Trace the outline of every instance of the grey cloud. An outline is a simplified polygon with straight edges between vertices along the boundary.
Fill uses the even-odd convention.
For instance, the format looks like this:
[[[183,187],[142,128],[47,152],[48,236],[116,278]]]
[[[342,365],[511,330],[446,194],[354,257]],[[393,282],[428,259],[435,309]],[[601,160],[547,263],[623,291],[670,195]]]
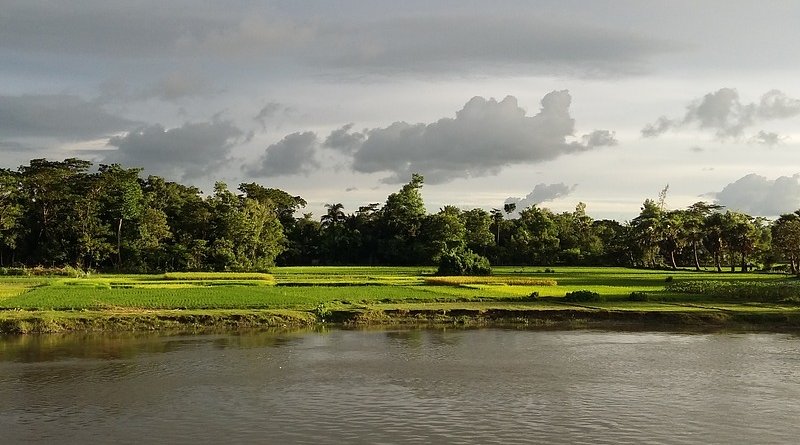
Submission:
[[[555,16],[537,17],[533,14],[498,13],[497,8],[453,15],[451,11],[423,11],[414,16],[397,16],[396,8],[383,6],[384,14],[351,14],[346,18],[324,19],[327,6],[323,5],[288,14],[275,11],[291,7],[276,5],[259,6],[260,14],[252,6],[206,3],[178,0],[158,3],[101,1],[73,3],[10,0],[4,3],[0,21],[0,49],[36,54],[73,55],[133,60],[145,58],[184,59],[237,59],[237,63],[262,64],[266,62],[285,69],[308,67],[387,74],[406,73],[456,73],[497,71],[529,74],[533,72],[568,74],[593,77],[638,74],[645,71],[654,56],[684,49],[676,44],[621,30]],[[351,3],[353,9],[364,6]]]
[[[186,123],[180,127],[167,129],[160,125],[151,125],[130,132],[125,135],[111,138],[108,145],[118,148],[112,151],[102,160],[106,163],[114,162],[130,166],[143,167],[150,173],[187,178],[192,178],[211,173],[229,161],[231,150],[241,139],[243,132],[229,121],[214,120],[210,122]]]
[[[261,124],[262,129],[266,129],[269,120],[275,120],[279,121],[294,112],[292,108],[276,102],[270,102],[265,105],[253,119],[253,120]]]
[[[353,123],[349,123],[338,129],[331,132],[324,142],[324,146],[350,155],[360,148],[367,136],[362,132],[350,132],[354,125]]]
[[[771,90],[762,96],[758,109],[758,115],[763,119],[774,119],[794,117],[800,114],[800,100],[788,97],[782,92],[778,90]]]
[[[574,121],[569,113],[571,98],[567,90],[548,93],[541,101],[541,109],[536,115],[527,116],[525,110],[519,107],[516,98],[508,96],[501,101],[474,96],[453,118],[443,118],[430,124],[397,122],[387,127],[365,130],[366,137],[358,148],[353,151],[353,170],[364,173],[391,172],[385,183],[403,182],[414,172],[424,174],[428,183],[440,183],[461,177],[475,177],[496,174],[504,167],[514,164],[543,162],[567,154],[589,150],[595,147],[614,143],[613,134],[606,131],[595,131],[581,142],[566,140],[574,133]],[[350,135],[350,142],[359,139],[345,127],[336,136]]]
[[[762,130],[748,140],[751,143],[770,146],[770,147],[781,144],[787,137],[778,134],[774,132],[766,132]]]
[[[166,101],[171,101],[186,97],[204,95],[212,91],[208,81],[201,77],[195,74],[187,72],[173,72],[163,78],[147,89],[142,94],[143,97],[157,97]]]
[[[677,45],[612,29],[549,18],[545,20],[530,16],[463,15],[451,16],[418,16],[411,18],[391,18],[349,25],[323,25],[318,31],[321,40],[328,43],[336,50],[320,52],[321,63],[347,68],[355,67],[389,73],[402,72],[447,72],[456,70],[460,72],[519,70],[523,65],[526,72],[537,71],[569,73],[592,77],[601,76],[640,73],[645,67],[648,59],[654,55],[677,50]]]
[[[7,151],[9,152],[14,151],[18,152],[27,151],[31,151],[31,147],[21,143],[13,141],[8,141],[0,140],[0,151]]]
[[[721,191],[716,193],[716,203],[731,209],[742,211],[749,214],[763,216],[776,216],[783,213],[792,212],[800,208],[800,173],[792,176],[781,176],[774,180],[770,180],[763,176],[755,174],[749,174],[725,186]]]
[[[611,131],[607,130],[596,130],[591,133],[583,136],[582,139],[585,146],[589,148],[607,146],[614,146],[618,144],[618,142],[615,137],[615,133]]]
[[[800,100],[794,99],[777,90],[772,90],[764,94],[758,103],[742,103],[737,90],[730,88],[723,88],[715,92],[709,93],[688,105],[685,115],[681,118],[669,118],[663,115],[653,123],[646,125],[641,131],[643,137],[653,137],[658,136],[670,130],[694,126],[700,129],[714,130],[717,138],[724,139],[741,137],[746,129],[760,122],[778,119],[788,118],[800,115]]]
[[[53,138],[63,140],[83,140],[106,136],[125,130],[136,124],[132,121],[109,113],[98,104],[73,95],[23,95],[19,96],[0,96],[0,134],[6,138]]]
[[[510,197],[505,200],[505,204],[515,204],[517,212],[536,204],[554,200],[569,195],[578,185],[569,186],[563,183],[546,184],[541,183],[536,185],[532,191],[524,198]]]
[[[288,175],[303,173],[307,173],[312,169],[320,166],[314,157],[317,147],[317,137],[315,133],[310,132],[296,133],[288,135],[278,142],[269,146],[259,160],[255,166],[245,167],[245,172],[253,176],[266,177]]]

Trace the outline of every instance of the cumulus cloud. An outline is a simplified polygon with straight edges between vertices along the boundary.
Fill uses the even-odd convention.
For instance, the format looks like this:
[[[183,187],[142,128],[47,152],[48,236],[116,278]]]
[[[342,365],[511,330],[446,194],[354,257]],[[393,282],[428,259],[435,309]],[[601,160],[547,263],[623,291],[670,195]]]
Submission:
[[[559,183],[549,184],[541,183],[536,185],[532,191],[525,198],[510,197],[505,200],[505,204],[516,204],[516,213],[533,205],[554,200],[568,195],[574,191],[577,185],[569,186],[563,183]]]
[[[130,120],[111,114],[96,103],[87,101],[75,95],[34,95],[4,96],[0,95],[0,135],[6,138],[52,138],[62,140],[86,140],[106,136],[128,129],[136,124]]]
[[[397,122],[383,128],[368,129],[361,132],[351,132],[352,124],[333,131],[324,144],[352,156],[352,169],[364,173],[389,172],[385,182],[392,183],[405,182],[412,173],[422,173],[429,183],[442,183],[456,178],[485,176],[498,173],[503,167],[514,164],[540,162],[554,159],[565,154],[581,152],[616,143],[613,133],[606,130],[598,130],[573,141],[574,121],[569,112],[571,97],[567,90],[550,92],[542,98],[540,111],[531,117],[519,106],[516,98],[509,96],[500,101],[478,97],[473,98],[452,118],[443,118],[430,124]]]
[[[784,213],[796,211],[800,207],[800,173],[792,176],[782,176],[772,180],[756,174],[749,174],[725,186],[721,191],[714,194],[716,198],[715,202],[730,209],[744,212],[749,214],[763,216],[776,216]]]
[[[266,177],[289,175],[303,173],[308,173],[314,168],[319,167],[319,163],[315,160],[315,153],[318,145],[316,133],[310,132],[299,132],[288,135],[278,142],[269,146],[255,165],[245,167],[245,172],[253,176]]]
[[[691,127],[696,127],[702,130],[712,130],[719,139],[737,138],[741,137],[746,129],[759,123],[771,120],[790,118],[800,115],[800,100],[791,98],[781,91],[772,90],[764,94],[758,103],[742,103],[737,90],[730,88],[723,88],[695,100],[687,106],[687,110],[684,116],[680,118],[669,118],[665,116],[661,116],[653,123],[647,125],[640,131],[644,137],[656,137],[670,130]]]
[[[194,178],[211,173],[229,161],[231,150],[242,138],[243,132],[229,121],[213,120],[209,122],[186,123],[180,127],[167,129],[158,124],[142,127],[125,135],[111,138],[108,144],[118,149],[109,152],[102,162],[107,163],[117,163],[145,168],[148,172],[169,176],[178,176],[182,178]]]

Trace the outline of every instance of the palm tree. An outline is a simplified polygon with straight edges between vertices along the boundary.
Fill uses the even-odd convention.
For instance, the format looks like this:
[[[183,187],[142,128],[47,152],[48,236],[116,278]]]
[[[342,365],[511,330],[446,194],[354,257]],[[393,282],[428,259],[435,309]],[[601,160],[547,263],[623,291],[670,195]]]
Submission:
[[[322,216],[320,220],[323,228],[327,228],[329,227],[338,225],[344,222],[346,218],[343,205],[340,202],[335,204],[325,204],[325,207],[327,210],[326,214]]]

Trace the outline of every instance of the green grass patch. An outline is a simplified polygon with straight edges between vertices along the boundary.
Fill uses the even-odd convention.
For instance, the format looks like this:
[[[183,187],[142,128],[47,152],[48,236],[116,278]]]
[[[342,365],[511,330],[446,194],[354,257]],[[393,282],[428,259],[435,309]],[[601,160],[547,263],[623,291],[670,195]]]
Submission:
[[[549,279],[526,277],[500,276],[438,276],[436,277],[427,277],[423,279],[427,284],[438,285],[447,285],[454,286],[484,284],[519,286],[555,286],[559,283],[553,279]]]
[[[254,280],[266,281],[273,283],[276,281],[273,275],[265,273],[235,272],[168,272],[163,275],[164,280],[199,281],[208,281],[231,280],[239,281]]]

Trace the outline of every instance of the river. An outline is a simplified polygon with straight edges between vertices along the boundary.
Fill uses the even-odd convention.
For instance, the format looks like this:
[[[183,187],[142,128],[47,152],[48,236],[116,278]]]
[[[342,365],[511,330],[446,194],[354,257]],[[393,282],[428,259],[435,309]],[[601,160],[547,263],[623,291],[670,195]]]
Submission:
[[[196,335],[119,334],[47,335],[0,338],[0,443],[316,443],[462,443],[466,444],[577,443],[796,443],[800,428],[800,337],[786,333],[727,333],[695,334],[658,332],[544,331],[489,329],[333,330],[290,332],[250,332]]]

